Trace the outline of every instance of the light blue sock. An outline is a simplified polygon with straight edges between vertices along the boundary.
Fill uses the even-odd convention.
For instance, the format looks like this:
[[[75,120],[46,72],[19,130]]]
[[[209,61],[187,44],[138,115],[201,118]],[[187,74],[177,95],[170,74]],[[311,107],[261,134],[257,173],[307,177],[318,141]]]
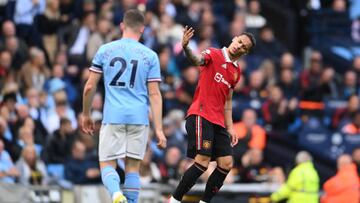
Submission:
[[[141,183],[140,185],[140,178],[138,173],[127,173],[125,177],[125,181],[123,190],[126,197],[128,201],[128,203],[137,203],[138,201]]]
[[[108,167],[104,167],[101,171],[101,175],[102,181],[105,186],[110,193],[112,197],[115,192],[120,192],[120,178],[118,174],[114,168],[110,166],[106,166]]]

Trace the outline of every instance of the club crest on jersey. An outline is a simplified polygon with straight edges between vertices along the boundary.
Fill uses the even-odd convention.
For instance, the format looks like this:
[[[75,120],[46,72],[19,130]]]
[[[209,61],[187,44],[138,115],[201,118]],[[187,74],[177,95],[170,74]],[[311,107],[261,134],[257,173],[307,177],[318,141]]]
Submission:
[[[223,67],[221,68],[227,69],[227,64],[226,63],[221,65]]]
[[[203,148],[206,149],[210,149],[211,145],[211,141],[205,140],[203,142]]]

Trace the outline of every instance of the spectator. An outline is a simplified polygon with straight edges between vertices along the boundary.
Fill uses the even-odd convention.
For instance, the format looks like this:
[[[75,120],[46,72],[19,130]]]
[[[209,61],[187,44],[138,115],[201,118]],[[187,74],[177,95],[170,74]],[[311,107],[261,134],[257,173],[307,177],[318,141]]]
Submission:
[[[177,91],[177,97],[179,101],[183,106],[183,110],[188,109],[188,108],[191,103],[193,98],[192,98],[195,92],[198,79],[199,75],[199,73],[196,67],[192,66],[190,66],[183,70],[183,75],[184,79],[181,85]]]
[[[249,84],[241,90],[241,94],[247,98],[250,99],[257,100],[261,100],[268,96],[266,91],[264,89],[264,77],[265,77],[263,72],[259,70],[256,70],[250,74],[249,80]]]
[[[182,39],[182,32],[183,28],[181,25],[177,24],[173,21],[172,17],[166,14],[162,14],[164,15],[160,16],[160,25],[157,31],[157,37],[159,41],[160,44],[167,45],[174,45]]]
[[[248,4],[248,12],[246,16],[246,27],[251,29],[254,28],[258,29],[259,28],[263,27],[266,23],[266,19],[260,14],[261,10],[261,5],[259,1],[257,0],[251,0]]]
[[[280,73],[280,77],[278,82],[276,85],[280,87],[284,94],[284,96],[288,99],[298,98],[299,86],[298,82],[295,78],[294,72],[292,70],[288,69],[282,69]]]
[[[18,72],[26,61],[27,61],[28,57],[28,46],[20,39],[15,36],[9,36],[4,39],[4,49],[10,52],[12,57],[12,65],[14,69],[14,72]]]
[[[25,147],[29,145],[33,146],[36,151],[36,156],[40,156],[42,148],[42,146],[34,143],[34,140],[33,129],[27,126],[24,126],[19,129],[19,133],[18,145],[22,147],[22,149]]]
[[[55,102],[55,107],[54,109],[50,109],[48,113],[47,129],[50,134],[52,133],[59,128],[61,118],[66,118],[70,120],[72,128],[75,129],[77,128],[77,122],[74,110],[69,105],[66,92],[63,90],[64,86],[63,82],[57,79],[54,85],[54,89],[52,91],[50,86],[50,92],[54,92],[53,95]]]
[[[35,147],[31,145],[26,145],[23,149],[21,158],[17,161],[16,166],[19,172],[20,172],[19,183],[26,186],[31,185],[46,185],[48,180],[47,171],[46,172],[46,167],[43,161],[39,159],[36,153]]]
[[[289,52],[286,52],[282,54],[280,60],[278,71],[280,72],[285,69],[288,69],[292,71],[296,71],[294,70],[295,68],[295,60],[293,55]]]
[[[353,116],[360,108],[360,103],[358,95],[351,95],[348,99],[348,101],[346,107],[342,108],[338,108],[335,112],[332,119],[332,125],[333,129],[337,129],[342,128],[344,124],[350,121],[351,121],[352,114]]]
[[[168,183],[172,181],[177,180],[180,178],[178,170],[180,162],[182,158],[182,154],[179,148],[178,148],[174,146],[168,148],[165,153],[165,157],[163,161],[164,162],[159,163],[159,167],[161,176],[161,181],[164,183]]]
[[[202,1],[196,0],[192,0],[189,5],[185,12],[180,12],[176,17],[176,21],[183,25],[189,25],[187,26],[192,27],[196,30],[198,30],[200,24],[201,16],[202,5]]]
[[[183,137],[182,137],[177,134],[175,123],[174,121],[167,117],[166,116],[163,120],[163,130],[165,137],[166,135],[167,142],[167,146],[172,147],[170,146],[175,146],[180,149],[182,154],[185,153],[186,149],[186,146],[184,145],[184,141]]]
[[[261,65],[260,64],[259,70],[263,72],[264,78],[264,86],[266,87],[274,85],[276,82],[277,78],[275,70],[275,66],[273,62],[270,60],[264,60]]]
[[[68,27],[64,31],[60,37],[61,44],[67,47],[69,58],[69,65],[75,65],[82,70],[86,64],[85,55],[86,49],[86,45],[89,39],[91,34],[94,30],[96,26],[96,14],[92,12],[88,12],[83,14],[80,25],[74,24]]]
[[[358,109],[352,116],[352,121],[346,124],[342,127],[341,132],[347,135],[359,135],[360,133],[360,112]]]
[[[61,26],[63,26],[65,22],[69,20],[67,15],[61,15],[59,7],[60,7],[60,0],[48,0],[46,6],[45,12],[37,17],[37,28],[42,35],[42,41],[50,63],[52,64],[54,62],[56,51],[57,53],[58,47],[58,34],[60,30]]]
[[[356,72],[352,70],[349,70],[345,72],[344,76],[343,83],[341,91],[341,99],[348,100],[350,96],[354,94],[359,96],[360,95],[360,91],[357,83],[358,79],[357,78]]]
[[[272,28],[268,26],[265,26],[260,29],[259,38],[259,39],[256,46],[254,51],[252,53],[257,54],[265,58],[269,58],[273,60],[278,60],[285,50],[284,46],[275,38],[274,33]]]
[[[296,155],[295,161],[297,166],[291,171],[289,176],[285,184],[283,184],[279,190],[271,195],[271,200],[274,202],[278,202],[282,200],[287,198],[289,202],[296,202],[317,203],[319,198],[318,194],[319,190],[319,177],[317,172],[313,165],[311,156],[308,152],[302,151]]]
[[[168,110],[171,109],[175,108],[179,105],[176,97],[175,84],[177,80],[177,76],[180,76],[180,73],[174,61],[171,56],[171,51],[169,47],[167,46],[160,46],[160,47],[157,52],[159,56],[160,67],[161,73],[162,81],[160,85],[160,89],[162,93],[163,97],[163,102],[164,114],[168,113]]]
[[[333,68],[329,66],[324,69],[320,79],[322,86],[322,91],[324,95],[324,99],[337,99],[339,98],[339,94],[338,85],[335,77],[335,72]]]
[[[240,178],[240,182],[245,183],[255,183],[268,182],[272,182],[280,184],[284,183],[285,179],[285,178],[284,174],[281,168],[279,167],[272,168],[269,164],[265,163],[263,159],[263,153],[261,150],[257,149],[254,148],[247,151],[247,152],[242,158],[242,167],[240,167],[239,172]]]
[[[91,35],[87,43],[86,49],[86,53],[87,61],[90,62],[93,58],[94,57],[96,52],[100,46],[106,43],[111,41],[111,37],[113,37],[110,35],[111,27],[111,23],[109,20],[105,19],[99,19],[97,23],[97,30],[91,34]]]
[[[341,13],[339,12],[346,12],[346,1],[344,0],[334,0],[332,4],[332,7],[333,11]]]
[[[46,5],[46,0],[36,0],[32,1],[24,0],[17,0],[16,3],[15,7],[14,20],[17,26],[18,35],[22,38],[26,40],[27,43],[31,45],[40,46],[41,44],[39,33],[34,25],[34,20],[36,15],[44,13]]]
[[[16,179],[19,175],[19,172],[14,165],[12,160],[9,154],[4,148],[4,143],[0,138],[0,183],[15,183],[15,177]]]
[[[359,191],[360,187],[359,180],[359,176],[356,169],[356,165],[352,163],[351,155],[341,155],[337,161],[337,166],[338,170],[337,174],[325,182],[324,186],[323,186],[325,194],[321,197],[321,203],[336,203],[340,202],[353,203],[358,203],[360,198],[360,193]]]
[[[281,90],[278,86],[274,86],[269,88],[269,99],[263,103],[262,110],[262,114],[268,129],[268,130],[276,132],[286,132],[289,124],[294,121],[295,117],[295,111],[297,107],[297,99],[294,98],[289,101],[283,97],[283,94]]]
[[[64,89],[67,95],[69,101],[72,105],[75,102],[78,97],[79,92],[78,94],[76,87],[72,81],[71,82],[71,78],[64,73],[64,68],[62,65],[58,64],[54,64],[52,68],[52,72],[51,76],[53,76],[47,80],[44,89],[51,93],[58,89]]]
[[[35,47],[32,47],[29,52],[30,52],[30,61],[26,63],[23,65],[19,74],[19,84],[22,84],[23,89],[25,90],[29,88],[33,87],[39,91],[41,91],[42,90],[46,80],[50,75],[50,73],[48,67],[46,67],[45,58],[44,52]]]
[[[85,145],[81,142],[79,141],[75,141],[72,147],[71,157],[67,157],[65,164],[65,178],[75,184],[81,184],[100,183],[100,172],[99,167],[96,161],[94,160],[89,159],[89,158],[86,154],[86,149]]]
[[[12,57],[10,52],[6,50],[2,50],[4,51],[0,51],[0,85],[1,90],[3,86],[5,81],[4,80],[5,78],[11,70],[12,68]]]
[[[53,163],[57,164],[58,163],[63,164],[68,156],[70,155],[70,150],[75,138],[73,132],[73,128],[71,127],[71,123],[68,119],[64,118],[63,117],[60,121],[60,128],[54,132],[54,134],[50,139],[45,149],[44,153],[45,159],[47,163]]]
[[[238,166],[240,164],[241,156],[247,152],[249,148],[250,149],[257,149],[262,151],[265,147],[266,141],[266,136],[265,131],[261,126],[256,124],[257,117],[255,111],[251,109],[247,109],[243,112],[242,121],[234,124],[234,130],[239,139],[239,143],[235,146],[234,147],[234,156],[235,162]]]
[[[303,110],[303,115],[310,116],[315,116],[319,118],[323,116],[324,102],[323,104],[324,93],[322,85],[326,83],[323,79],[329,79],[323,77],[322,58],[322,54],[317,51],[312,51],[310,59],[310,68],[302,72],[300,76],[300,80],[301,94],[300,92],[301,99],[299,105],[300,109]]]

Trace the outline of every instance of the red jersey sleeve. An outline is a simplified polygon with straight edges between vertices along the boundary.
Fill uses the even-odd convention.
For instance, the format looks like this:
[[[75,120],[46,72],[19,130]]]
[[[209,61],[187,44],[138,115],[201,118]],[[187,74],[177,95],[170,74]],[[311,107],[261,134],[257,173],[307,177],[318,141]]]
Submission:
[[[212,51],[211,49],[207,49],[203,51],[202,50],[201,54],[204,58],[204,62],[203,66],[205,66],[209,64],[212,60],[212,55],[211,57]]]

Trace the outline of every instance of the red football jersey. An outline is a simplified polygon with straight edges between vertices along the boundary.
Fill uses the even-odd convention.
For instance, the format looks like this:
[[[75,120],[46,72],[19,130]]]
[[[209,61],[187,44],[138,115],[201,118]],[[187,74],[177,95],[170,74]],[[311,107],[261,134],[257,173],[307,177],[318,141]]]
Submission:
[[[227,53],[226,48],[221,49],[209,48],[202,52],[204,56],[205,60],[205,64],[202,66],[200,66],[200,74],[198,83],[192,103],[187,113],[187,116],[194,115],[199,115],[203,117],[209,121],[213,123],[221,126],[225,128],[224,110],[224,106],[229,93],[231,88],[233,88],[240,79],[241,71],[237,64],[232,62],[229,57]]]

